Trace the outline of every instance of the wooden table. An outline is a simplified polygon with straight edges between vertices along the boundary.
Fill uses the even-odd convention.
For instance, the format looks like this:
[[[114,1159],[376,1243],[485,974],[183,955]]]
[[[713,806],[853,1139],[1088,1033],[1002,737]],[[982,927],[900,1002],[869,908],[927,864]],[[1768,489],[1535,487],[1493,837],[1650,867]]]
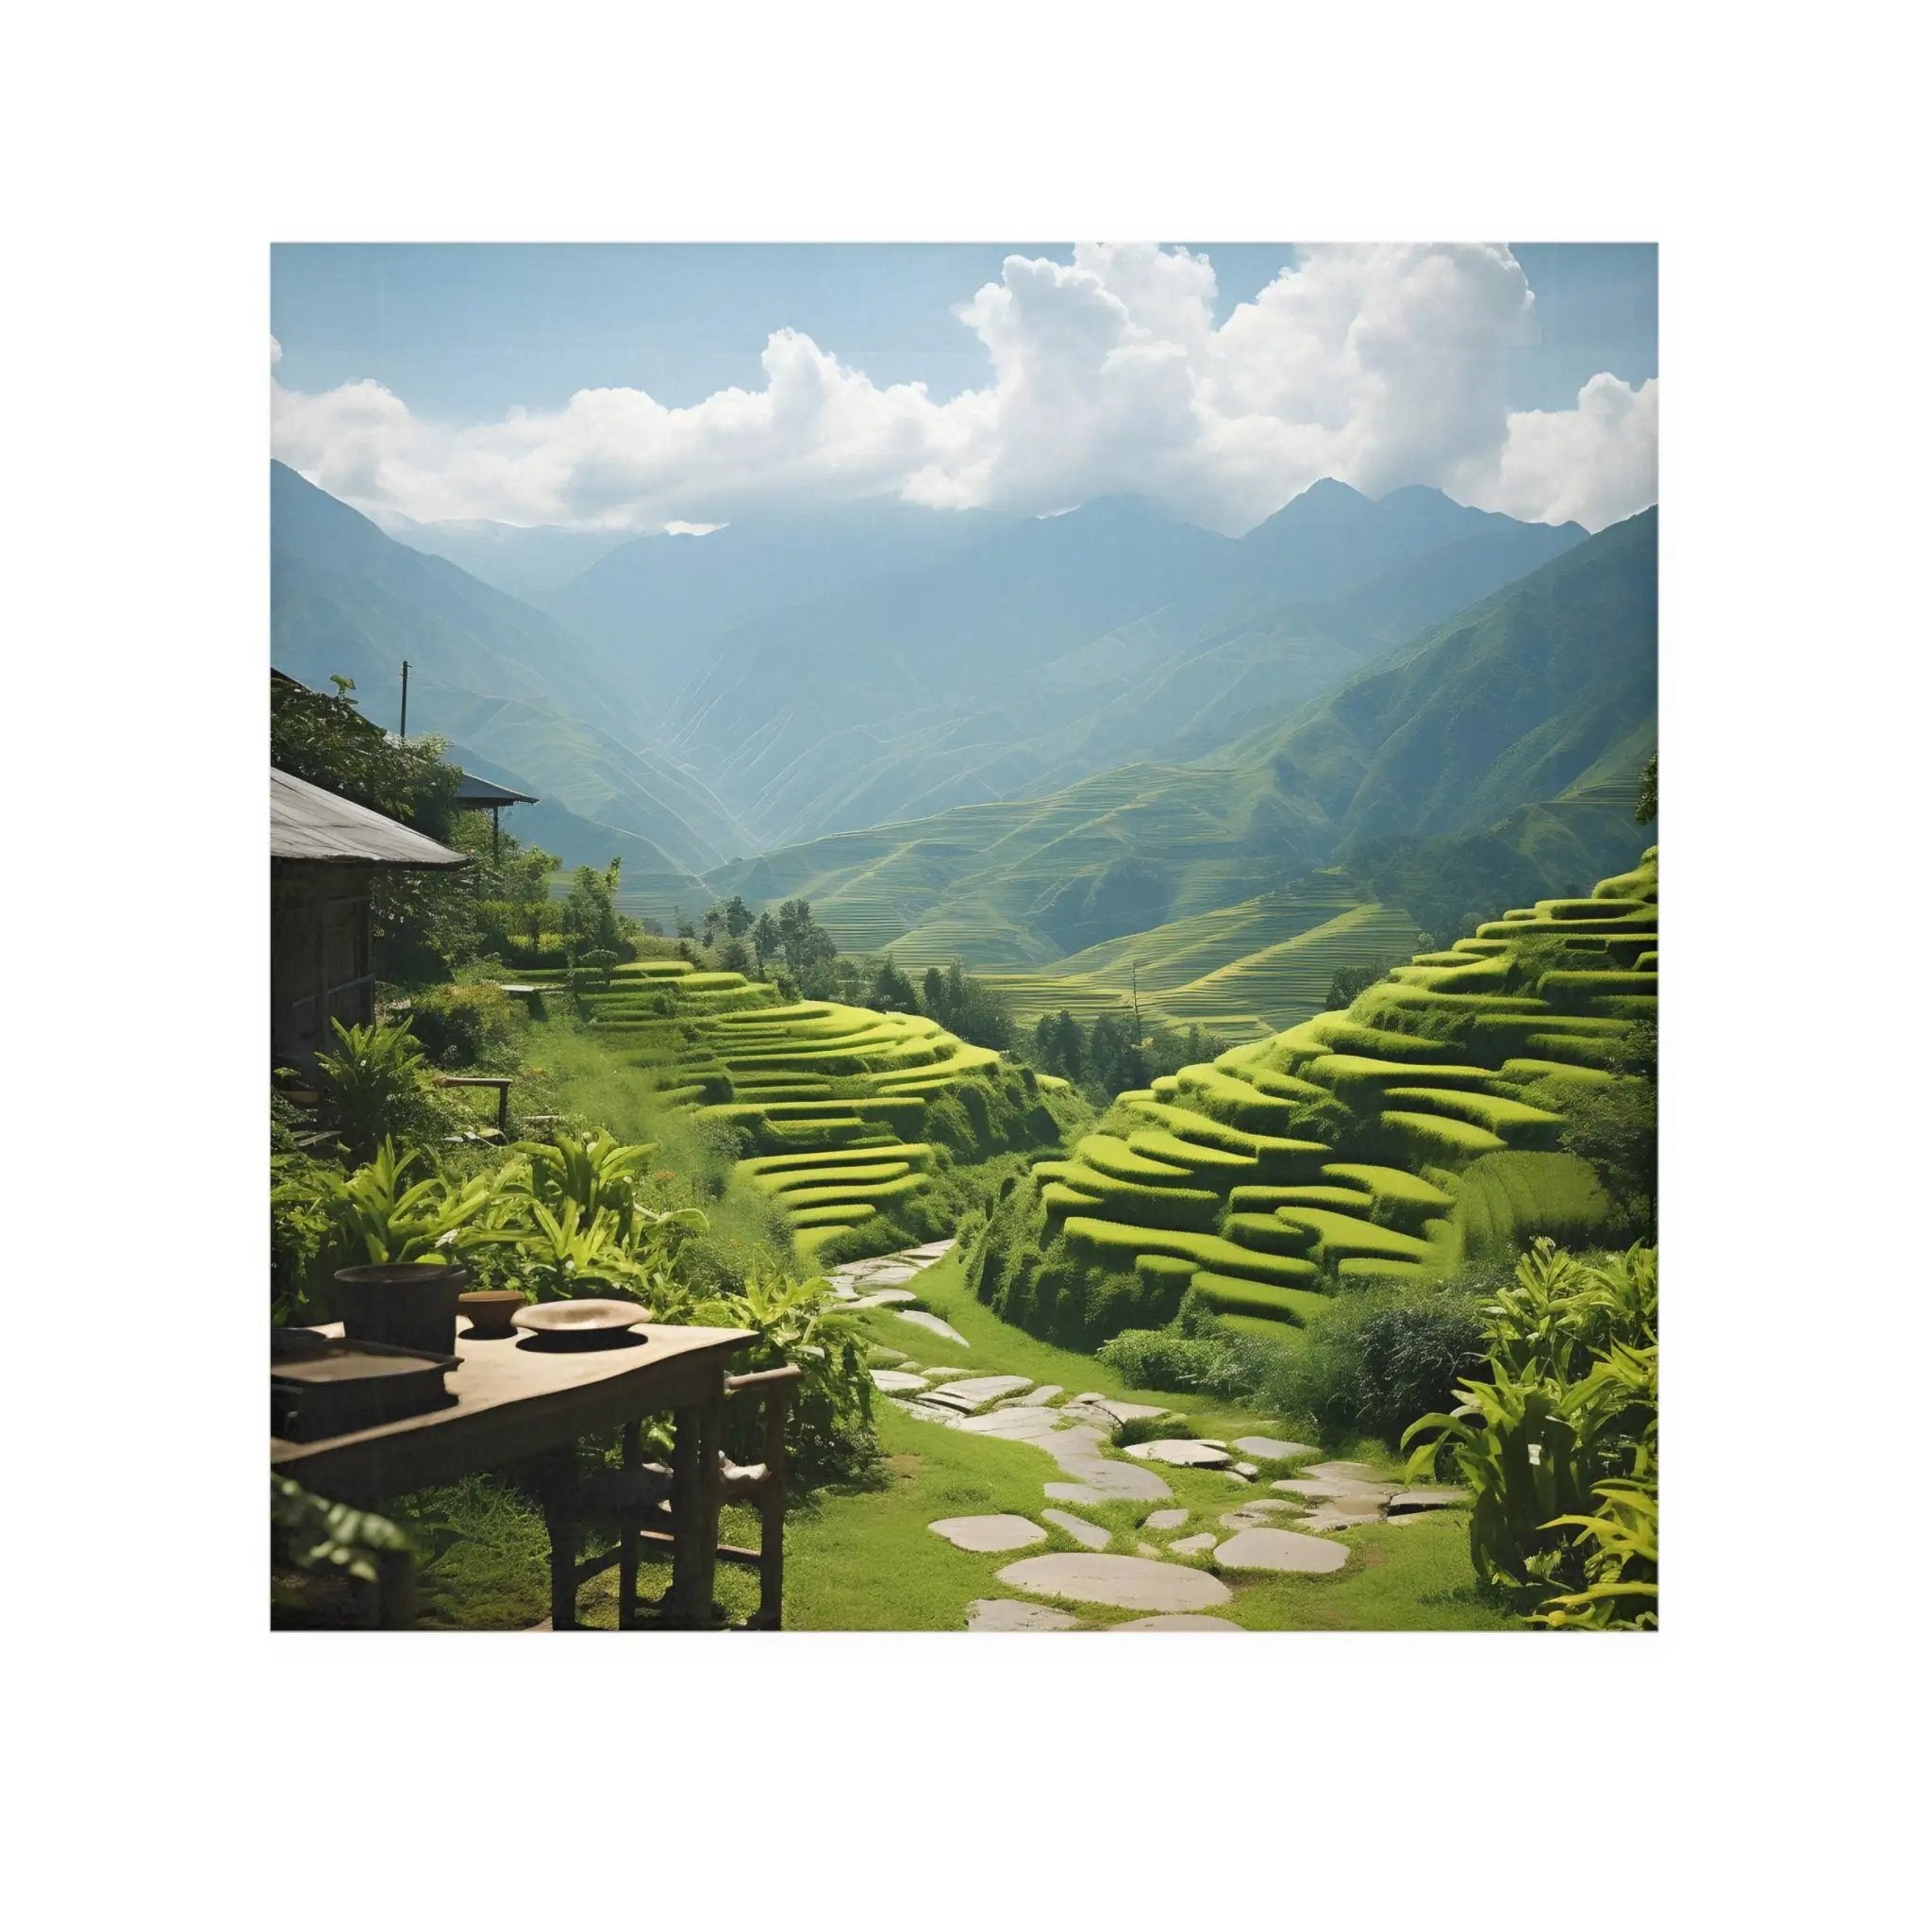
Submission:
[[[372,1508],[387,1498],[526,1458],[542,1459],[544,1505],[550,1533],[553,1628],[574,1628],[579,1575],[575,1548],[574,1445],[582,1436],[622,1430],[626,1466],[636,1466],[641,1420],[667,1411],[676,1418],[673,1475],[675,1533],[672,1578],[664,1623],[701,1627],[710,1621],[720,1508],[720,1454],[726,1368],[730,1356],[756,1337],[740,1329],[640,1324],[620,1346],[585,1351],[529,1336],[486,1341],[460,1334],[454,1349],[462,1365],[447,1377],[453,1400],[445,1407],[354,1433],[303,1442],[271,1437],[271,1468],[330,1499]],[[319,1331],[340,1336],[341,1324]]]

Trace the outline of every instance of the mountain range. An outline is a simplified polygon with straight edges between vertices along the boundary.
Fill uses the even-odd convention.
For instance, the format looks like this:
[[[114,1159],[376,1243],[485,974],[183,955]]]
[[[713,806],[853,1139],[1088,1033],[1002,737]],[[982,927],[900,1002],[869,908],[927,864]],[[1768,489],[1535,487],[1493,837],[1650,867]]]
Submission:
[[[844,946],[1013,971],[1090,970],[1111,941],[1182,924],[1167,954],[1211,976],[1222,970],[1203,934],[1243,935],[1265,950],[1383,927],[1349,910],[1394,889],[1419,905],[1429,872],[1515,865],[1555,892],[1628,863],[1628,793],[1655,737],[1656,512],[1602,532],[1519,523],[1417,488],[1373,500],[1335,481],[1318,484],[1240,540],[1193,527],[1136,498],[1101,499],[1055,518],[1017,519],[876,503],[619,542],[576,532],[398,524],[392,536],[278,464],[272,471],[274,661],[308,684],[344,674],[377,722],[391,723],[398,663],[410,659],[410,729],[442,734],[466,768],[541,796],[511,824],[575,864],[625,857],[626,902],[658,915],[738,891],[758,904],[804,894]],[[529,602],[462,568],[438,547],[531,592]],[[1287,888],[1340,864],[1313,897]]]
[[[1370,665],[1335,690],[1190,762],[1121,765],[1043,796],[985,804],[798,843],[707,874],[710,890],[762,900],[805,894],[842,944],[894,951],[907,960],[952,956],[1011,968],[1042,964],[1120,936],[1241,901],[1345,855],[1351,843],[1391,832],[1419,836],[1479,832],[1522,808],[1560,800],[1577,784],[1635,770],[1656,741],[1656,511],[1602,531]]]

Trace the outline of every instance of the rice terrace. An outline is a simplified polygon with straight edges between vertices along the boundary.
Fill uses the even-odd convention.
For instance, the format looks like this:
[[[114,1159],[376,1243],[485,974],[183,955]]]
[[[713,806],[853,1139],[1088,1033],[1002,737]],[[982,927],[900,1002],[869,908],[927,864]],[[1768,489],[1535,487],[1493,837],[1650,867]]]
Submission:
[[[1655,250],[1644,245],[1307,245],[785,248],[277,247],[272,535],[271,1619],[276,1629],[912,1631],[997,1634],[1656,1630],[1658,1610],[1658,915]],[[715,328],[718,380],[700,383],[632,312]],[[899,341],[891,381],[863,366],[882,329]]]

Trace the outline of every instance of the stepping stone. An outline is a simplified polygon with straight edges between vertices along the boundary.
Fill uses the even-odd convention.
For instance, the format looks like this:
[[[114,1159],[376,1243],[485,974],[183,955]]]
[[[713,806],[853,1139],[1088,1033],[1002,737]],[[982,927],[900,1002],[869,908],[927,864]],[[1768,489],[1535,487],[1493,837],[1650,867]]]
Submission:
[[[1037,1387],[1025,1394],[1012,1399],[1016,1406],[1041,1407],[1050,1405],[1065,1392],[1061,1386],[1049,1384]]]
[[[1213,1468],[1225,1467],[1231,1459],[1226,1450],[1189,1439],[1162,1439],[1131,1444],[1124,1450],[1127,1456],[1141,1461],[1154,1460],[1175,1466]]]
[[[1208,1553],[1215,1547],[1218,1538],[1211,1532],[1204,1532],[1173,1542],[1168,1546],[1171,1551],[1189,1555]]]
[[[1164,1553],[1158,1546],[1141,1541],[1135,1545],[1135,1555],[1143,1558],[1157,1559],[1162,1557]]]
[[[1030,1387],[1030,1378],[1014,1375],[991,1375],[945,1382],[929,1390],[926,1399],[971,1413],[988,1407],[1001,1398],[1021,1392]]]
[[[1067,1407],[1095,1411],[1094,1420],[1106,1419],[1100,1425],[1125,1424],[1130,1421],[1158,1418],[1173,1412],[1165,1407],[1130,1402],[1090,1391],[1074,1396]]]
[[[1088,1486],[1075,1483],[1048,1483],[1043,1486],[1043,1491],[1046,1496],[1065,1502],[1087,1507],[1094,1507],[1121,1499]]]
[[[961,1550],[978,1553],[995,1553],[1023,1548],[1046,1541],[1046,1532],[1027,1518],[1008,1514],[949,1518],[930,1524],[929,1528]]]
[[[1311,1515],[1324,1514],[1351,1522],[1374,1521],[1382,1518],[1388,1498],[1385,1492],[1365,1490],[1337,1495],[1321,1501]]]
[[[1233,1464],[1232,1474],[1250,1479],[1259,1475],[1259,1467],[1253,1462],[1243,1461]]]
[[[1396,1491],[1393,1486],[1370,1484],[1352,1479],[1321,1479],[1308,1477],[1276,1479],[1271,1486],[1274,1491],[1317,1503],[1333,1500],[1374,1500],[1378,1509]]]
[[[951,1251],[956,1244],[956,1239],[951,1238],[930,1242],[901,1252],[906,1259],[915,1258],[926,1262],[936,1261]]]
[[[1391,1519],[1417,1513],[1457,1507],[1469,1501],[1469,1492],[1461,1487],[1405,1490],[1391,1498],[1388,1505],[1388,1513]]]
[[[1232,1447],[1251,1457],[1263,1460],[1285,1460],[1318,1454],[1317,1448],[1290,1441],[1263,1436],[1247,1436],[1234,1441]]]
[[[1090,1549],[1103,1549],[1111,1540],[1111,1533],[1103,1526],[1061,1509],[1047,1509],[1042,1512],[1043,1521],[1059,1528]]]
[[[962,1419],[957,1410],[921,1400],[908,1401],[895,1396],[887,1398],[905,1413],[919,1421],[936,1424],[942,1426],[951,1426]]]
[[[911,1290],[893,1288],[866,1294],[854,1300],[850,1305],[854,1311],[878,1307],[891,1307],[914,1302],[919,1298]]]
[[[1310,1465],[1302,1473],[1307,1476],[1332,1481],[1380,1485],[1391,1488],[1373,1466],[1359,1461],[1328,1461]]]
[[[1102,1452],[1104,1440],[1096,1429],[1086,1426],[1056,1427],[1050,1432],[1031,1439],[1056,1461],[1064,1474],[1091,1492],[1073,1498],[1057,1492],[1055,1486],[1048,1485],[1048,1492],[1064,1501],[1090,1502],[1105,1498],[1158,1502],[1170,1500],[1173,1493],[1167,1483],[1155,1473],[1135,1463],[1109,1457]],[[1064,1411],[1039,1411],[1043,1416],[1060,1417]]]
[[[871,1371],[871,1378],[874,1387],[882,1392],[895,1394],[925,1391],[926,1384],[924,1375],[904,1371],[881,1368]]]
[[[1311,1533],[1320,1533],[1358,1527],[1384,1520],[1378,1510],[1369,1513],[1351,1513],[1342,1504],[1324,1503],[1296,1521],[1295,1528]]]
[[[1178,1528],[1186,1524],[1190,1513],[1188,1509],[1176,1507],[1156,1511],[1149,1516],[1142,1526],[1148,1529],[1163,1531]]]
[[[912,1324],[940,1338],[963,1348],[971,1347],[965,1338],[940,1317],[924,1310],[902,1309],[895,1310],[898,1319]]]
[[[1256,1527],[1243,1529],[1219,1546],[1212,1557],[1217,1568],[1242,1571],[1260,1571],[1320,1574],[1337,1571],[1347,1563],[1347,1547],[1312,1536],[1277,1528]]]
[[[900,1286],[911,1280],[920,1272],[918,1268],[890,1257],[883,1257],[874,1261],[852,1264],[847,1272],[853,1280],[872,1286]]]
[[[1207,1615],[1174,1614],[1145,1617],[1108,1626],[1113,1632],[1171,1631],[1233,1632],[1244,1635],[1241,1626],[1227,1620]]]
[[[1223,1526],[1232,1530],[1271,1526],[1271,1516],[1280,1513],[1293,1515],[1295,1506],[1282,1500],[1272,1498],[1257,1498],[1220,1516],[1219,1521]]]
[[[917,1366],[902,1352],[886,1347],[876,1345],[870,1351],[880,1365],[902,1369],[909,1373],[915,1371]]]
[[[1040,1595],[1062,1597],[1072,1601],[1149,1611],[1199,1611],[1229,1602],[1232,1594],[1221,1580],[1191,1568],[1139,1557],[1091,1553],[1061,1553],[1024,1558],[1000,1571],[998,1579],[1006,1586]],[[1330,1553],[1336,1547],[1316,1542],[1315,1547]]]
[[[980,1599],[968,1605],[966,1614],[967,1632],[1058,1631],[1079,1628],[1078,1620],[1048,1606],[1030,1604],[1011,1599]]]
[[[1003,1406],[976,1415],[954,1415],[954,1425],[963,1431],[1019,1441],[1033,1441],[1052,1433],[1059,1426],[1054,1409]]]

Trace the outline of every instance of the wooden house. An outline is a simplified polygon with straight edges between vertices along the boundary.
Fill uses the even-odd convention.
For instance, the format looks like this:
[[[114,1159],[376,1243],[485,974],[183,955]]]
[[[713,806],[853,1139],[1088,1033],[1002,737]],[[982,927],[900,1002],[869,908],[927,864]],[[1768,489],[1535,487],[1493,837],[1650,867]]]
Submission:
[[[331,1044],[330,1020],[366,1024],[374,1019],[371,889],[379,873],[400,870],[451,870],[470,864],[469,858],[384,815],[280,770],[271,769],[272,948],[272,1065],[308,1068],[317,1048]]]

